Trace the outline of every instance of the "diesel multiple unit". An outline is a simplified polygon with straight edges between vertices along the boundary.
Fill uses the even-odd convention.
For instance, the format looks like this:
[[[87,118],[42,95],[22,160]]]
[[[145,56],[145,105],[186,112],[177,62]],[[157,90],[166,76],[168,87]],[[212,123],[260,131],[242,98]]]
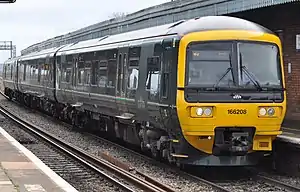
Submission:
[[[6,61],[3,70],[4,91],[7,96],[30,107],[42,110],[58,118],[67,120],[77,129],[92,129],[141,147],[141,149],[150,151],[155,158],[161,158],[173,163],[182,164],[217,166],[231,166],[254,165],[265,152],[272,152],[272,142],[277,135],[281,134],[281,126],[286,110],[286,94],[283,70],[282,49],[280,39],[268,29],[252,22],[232,17],[220,16],[208,16],[144,29],[71,44],[32,53]]]

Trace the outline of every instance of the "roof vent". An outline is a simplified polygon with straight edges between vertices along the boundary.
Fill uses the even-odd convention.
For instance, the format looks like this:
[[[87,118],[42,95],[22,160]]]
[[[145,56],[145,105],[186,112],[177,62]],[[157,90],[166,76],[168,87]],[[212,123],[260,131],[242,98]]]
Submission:
[[[170,25],[169,29],[179,25],[187,20],[181,20],[175,23],[171,26]]]
[[[107,38],[108,37],[110,36],[108,35],[107,35],[103,37],[98,40],[101,41]]]
[[[71,46],[72,46],[79,43],[81,41],[76,41],[78,42],[74,42]]]

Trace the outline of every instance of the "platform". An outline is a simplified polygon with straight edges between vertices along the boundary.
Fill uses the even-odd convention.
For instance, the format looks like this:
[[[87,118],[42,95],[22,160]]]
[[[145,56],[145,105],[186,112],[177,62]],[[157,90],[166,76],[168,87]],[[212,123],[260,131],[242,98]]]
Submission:
[[[0,192],[65,192],[77,192],[77,190],[59,176],[46,165],[31,152],[23,146],[6,132],[3,128],[0,127]]]
[[[277,140],[289,143],[300,145],[300,126],[299,129],[286,127],[284,126],[282,126],[282,129],[283,133],[281,135],[277,136]]]

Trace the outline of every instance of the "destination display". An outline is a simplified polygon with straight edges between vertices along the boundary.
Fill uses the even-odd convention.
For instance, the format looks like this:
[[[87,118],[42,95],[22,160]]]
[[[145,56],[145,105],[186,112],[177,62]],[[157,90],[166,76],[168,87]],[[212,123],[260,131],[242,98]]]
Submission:
[[[210,51],[194,50],[196,51],[192,51],[192,60],[219,60],[226,61],[230,60],[230,51]]]

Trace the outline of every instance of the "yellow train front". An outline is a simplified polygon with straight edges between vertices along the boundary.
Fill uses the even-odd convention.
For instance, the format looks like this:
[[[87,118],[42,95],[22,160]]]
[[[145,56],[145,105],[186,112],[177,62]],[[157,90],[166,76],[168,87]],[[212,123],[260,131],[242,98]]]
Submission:
[[[279,38],[269,30],[253,23],[235,18],[218,17],[215,23],[210,23],[203,18],[200,26],[204,26],[202,30],[184,34],[180,40],[178,58],[176,110],[181,129],[181,136],[171,142],[176,152],[172,155],[183,164],[214,166],[237,166],[254,165],[267,152],[272,151],[272,142],[281,132],[281,126],[286,110],[286,97],[281,43]]]

